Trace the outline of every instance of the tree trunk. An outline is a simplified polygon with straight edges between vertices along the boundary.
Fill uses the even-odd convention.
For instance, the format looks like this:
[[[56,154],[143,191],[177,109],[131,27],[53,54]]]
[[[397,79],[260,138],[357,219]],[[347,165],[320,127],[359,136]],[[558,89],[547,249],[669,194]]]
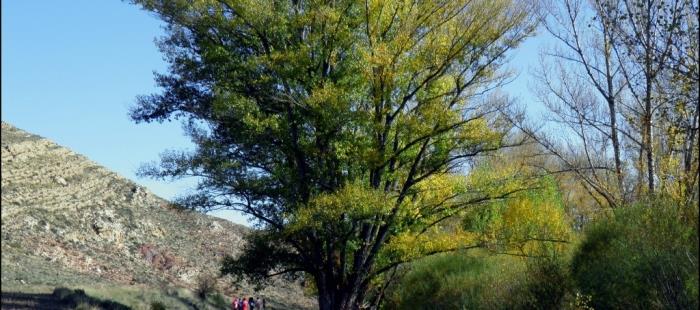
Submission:
[[[652,28],[651,29],[652,24],[650,11],[651,7],[646,7],[647,18],[645,28],[645,45],[644,73],[646,85],[644,101],[645,107],[644,111],[645,117],[643,124],[646,135],[646,153],[648,186],[649,194],[653,195],[655,190],[654,177],[654,169],[653,126],[652,93],[652,84],[655,77],[653,65],[653,61]]]
[[[653,195],[655,190],[654,177],[654,167],[653,128],[653,114],[651,100],[652,77],[647,74],[645,102],[645,115],[643,123],[646,141],[645,142],[647,169],[647,178],[649,194]],[[651,64],[648,64],[646,69],[651,70]]]
[[[345,292],[337,291],[324,291],[323,293],[319,289],[318,301],[320,310],[360,310],[356,295]]]
[[[325,276],[321,275],[317,280],[319,310],[358,310],[360,302],[358,298],[357,290],[355,289],[344,287],[337,283],[328,281]]]
[[[623,204],[627,202],[624,187],[624,180],[622,172],[622,168],[620,150],[620,145],[617,127],[616,108],[614,94],[614,82],[613,75],[611,72],[611,54],[610,52],[612,43],[611,43],[606,29],[604,29],[605,57],[606,80],[607,88],[607,93],[605,96],[607,100],[609,111],[610,133],[611,141],[613,146],[614,156],[615,171],[618,189],[620,197],[618,197],[622,202]]]

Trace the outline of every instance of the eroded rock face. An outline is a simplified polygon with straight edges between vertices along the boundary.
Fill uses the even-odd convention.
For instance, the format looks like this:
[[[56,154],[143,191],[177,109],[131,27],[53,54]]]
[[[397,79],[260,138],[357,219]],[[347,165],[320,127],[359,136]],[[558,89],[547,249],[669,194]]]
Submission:
[[[178,210],[146,189],[98,165],[84,157],[45,139],[22,131],[8,124],[2,122],[2,182],[2,283],[9,281],[26,281],[39,284],[64,285],[73,282],[106,281],[123,284],[172,285],[193,288],[200,274],[216,274],[222,257],[227,254],[238,256],[247,228],[224,220],[196,213]],[[308,305],[311,301],[302,295],[299,287],[292,283],[280,282],[276,286],[262,292],[263,296],[299,301]],[[252,293],[251,287],[242,286],[240,293]],[[221,288],[227,289],[226,283],[221,281]],[[60,276],[48,275],[54,271]],[[42,263],[51,266],[35,266]]]

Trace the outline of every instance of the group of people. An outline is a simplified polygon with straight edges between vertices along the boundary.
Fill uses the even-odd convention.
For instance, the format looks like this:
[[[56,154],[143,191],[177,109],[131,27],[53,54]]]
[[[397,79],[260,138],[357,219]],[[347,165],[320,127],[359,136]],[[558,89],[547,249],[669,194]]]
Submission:
[[[255,299],[252,297],[247,298],[243,297],[243,298],[234,297],[232,301],[232,310],[261,310],[265,309],[265,300],[260,298]]]

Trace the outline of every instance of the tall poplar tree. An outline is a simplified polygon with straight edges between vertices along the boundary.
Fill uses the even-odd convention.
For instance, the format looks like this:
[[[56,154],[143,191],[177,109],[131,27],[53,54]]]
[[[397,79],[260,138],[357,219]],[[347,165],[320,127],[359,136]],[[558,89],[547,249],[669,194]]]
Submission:
[[[158,165],[147,167],[142,173],[159,178],[201,177],[195,194],[179,200],[182,205],[203,211],[219,208],[236,209],[250,216],[257,225],[241,257],[225,259],[222,271],[261,281],[275,274],[294,273],[310,277],[317,288],[320,309],[376,308],[386,283],[399,265],[435,253],[479,246],[479,241],[467,232],[447,225],[445,220],[480,202],[520,190],[516,187],[479,191],[461,174],[474,156],[506,146],[509,125],[495,113],[509,103],[503,97],[483,95],[506,78],[500,71],[506,53],[534,30],[533,2],[510,0],[338,0],[334,1],[274,0],[137,0],[133,1],[166,21],[167,35],[159,43],[170,65],[168,72],[155,77],[163,92],[140,97],[130,116],[137,122],[183,119],[197,148],[191,152],[166,152]]]

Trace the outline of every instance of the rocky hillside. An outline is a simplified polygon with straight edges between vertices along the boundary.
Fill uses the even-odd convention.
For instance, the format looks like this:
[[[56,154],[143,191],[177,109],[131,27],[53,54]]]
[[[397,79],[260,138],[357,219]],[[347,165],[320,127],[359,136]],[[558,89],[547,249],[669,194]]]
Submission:
[[[92,162],[86,158],[41,137],[27,133],[2,122],[2,199],[2,288],[19,285],[44,285],[65,286],[104,283],[128,286],[196,288],[200,279],[207,275],[216,275],[220,259],[226,254],[237,255],[247,228],[227,221],[202,214],[179,210],[142,187]],[[293,283],[278,281],[274,286],[257,293],[284,306],[307,308],[313,301],[302,295],[300,287]],[[236,289],[228,279],[219,279],[218,287],[224,293],[251,294],[253,289],[244,284]]]

